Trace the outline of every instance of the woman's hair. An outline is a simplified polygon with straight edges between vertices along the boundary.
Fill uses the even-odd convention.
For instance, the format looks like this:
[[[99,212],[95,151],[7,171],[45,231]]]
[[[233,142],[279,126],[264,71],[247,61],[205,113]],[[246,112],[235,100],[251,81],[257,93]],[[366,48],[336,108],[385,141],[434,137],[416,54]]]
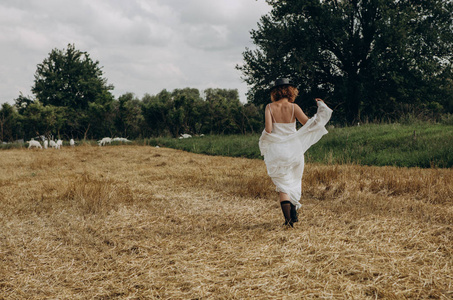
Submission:
[[[271,101],[274,102],[284,98],[287,98],[289,102],[294,102],[299,93],[297,88],[294,87],[289,85],[285,85],[283,86],[279,86],[271,90]]]

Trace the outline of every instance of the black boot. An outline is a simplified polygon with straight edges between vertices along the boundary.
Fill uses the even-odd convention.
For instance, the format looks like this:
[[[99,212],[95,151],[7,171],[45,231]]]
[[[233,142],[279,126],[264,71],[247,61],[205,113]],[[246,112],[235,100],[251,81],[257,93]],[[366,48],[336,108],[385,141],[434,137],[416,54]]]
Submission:
[[[285,221],[284,225],[288,226],[293,227],[293,222],[291,218],[291,205],[290,201],[281,201],[280,203],[281,207],[285,220]]]
[[[291,204],[291,208],[290,212],[291,220],[293,223],[298,222],[298,214],[296,208],[296,206],[291,203],[289,204]]]

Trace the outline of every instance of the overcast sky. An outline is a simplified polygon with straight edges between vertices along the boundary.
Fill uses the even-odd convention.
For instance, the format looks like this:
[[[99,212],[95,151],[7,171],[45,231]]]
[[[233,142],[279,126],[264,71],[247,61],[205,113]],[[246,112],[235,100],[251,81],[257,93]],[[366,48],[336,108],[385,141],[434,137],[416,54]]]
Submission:
[[[171,91],[176,88],[219,88],[238,89],[241,100],[245,102],[246,85],[241,79],[241,73],[234,68],[243,62],[242,53],[246,47],[254,48],[250,38],[250,29],[256,29],[260,17],[270,11],[270,7],[262,0],[0,0],[0,103],[8,102],[12,104],[22,91],[25,96],[32,95],[31,90],[37,65],[47,58],[52,49],[66,49],[69,43],[74,44],[76,49],[88,52],[91,58],[103,67],[104,75],[115,88],[112,93],[117,97],[129,91],[141,99],[146,92],[153,95],[164,89]]]

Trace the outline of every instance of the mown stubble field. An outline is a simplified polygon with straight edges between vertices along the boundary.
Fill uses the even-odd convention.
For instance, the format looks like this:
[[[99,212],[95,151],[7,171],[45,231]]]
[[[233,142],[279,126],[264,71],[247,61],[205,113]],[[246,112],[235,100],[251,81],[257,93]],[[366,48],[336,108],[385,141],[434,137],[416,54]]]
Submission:
[[[0,152],[0,299],[308,299],[453,299],[453,169],[415,169],[345,165],[306,165],[303,182],[303,207],[300,211],[299,220],[294,229],[282,228],[283,219],[272,184],[266,173],[264,162],[260,160],[205,156],[170,149],[141,146],[80,147],[57,150],[6,150]]]

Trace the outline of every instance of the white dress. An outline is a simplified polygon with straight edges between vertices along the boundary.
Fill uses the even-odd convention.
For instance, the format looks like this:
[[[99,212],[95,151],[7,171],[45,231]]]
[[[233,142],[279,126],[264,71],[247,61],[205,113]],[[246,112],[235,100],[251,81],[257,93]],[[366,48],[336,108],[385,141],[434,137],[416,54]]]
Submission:
[[[259,147],[267,168],[268,173],[276,187],[276,191],[285,193],[289,195],[291,203],[298,209],[302,206],[300,205],[302,177],[304,168],[304,154],[308,149],[312,145],[319,141],[322,136],[329,132],[324,127],[331,117],[332,111],[323,101],[317,101],[318,109],[316,114],[302,127],[296,131],[296,120],[292,123],[273,123],[273,128],[272,133],[267,133],[264,129],[259,141]]]

